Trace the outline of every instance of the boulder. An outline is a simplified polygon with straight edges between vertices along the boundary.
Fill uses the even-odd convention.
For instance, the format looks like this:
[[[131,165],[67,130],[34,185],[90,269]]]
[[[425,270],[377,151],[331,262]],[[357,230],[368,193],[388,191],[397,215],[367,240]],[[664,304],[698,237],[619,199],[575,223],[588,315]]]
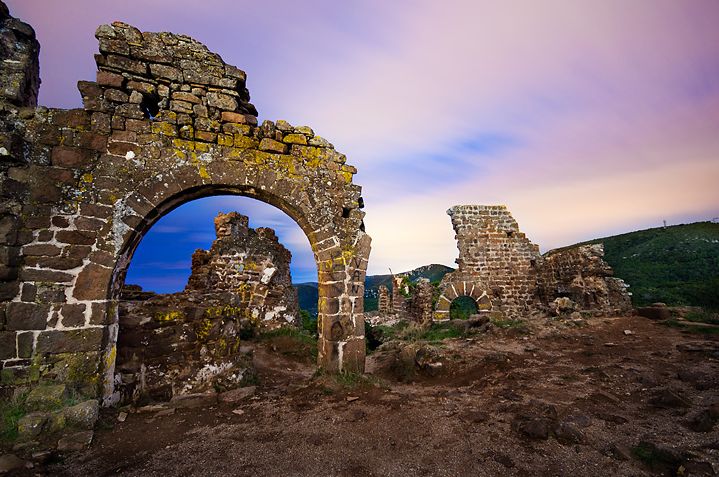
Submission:
[[[62,411],[68,426],[88,430],[93,428],[98,418],[99,412],[99,404],[97,400],[88,400],[67,408]]]

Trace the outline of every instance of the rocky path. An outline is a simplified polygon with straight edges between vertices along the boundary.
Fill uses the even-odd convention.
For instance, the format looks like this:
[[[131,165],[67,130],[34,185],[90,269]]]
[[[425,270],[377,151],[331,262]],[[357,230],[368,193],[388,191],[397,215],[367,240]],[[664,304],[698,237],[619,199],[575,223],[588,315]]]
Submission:
[[[173,475],[352,475],[549,475],[570,476],[713,475],[719,468],[719,339],[684,333],[639,317],[594,319],[581,328],[553,324],[533,327],[530,336],[511,336],[501,332],[474,339],[445,341],[438,349],[443,370],[435,376],[416,375],[413,382],[398,382],[387,364],[392,357],[380,351],[371,355],[368,367],[376,378],[338,381],[325,376],[315,376],[312,364],[291,358],[269,341],[254,351],[260,380],[255,393],[233,403],[161,413],[133,413],[123,422],[116,422],[116,413],[107,413],[90,449],[44,469],[34,468],[29,474],[158,476]]]

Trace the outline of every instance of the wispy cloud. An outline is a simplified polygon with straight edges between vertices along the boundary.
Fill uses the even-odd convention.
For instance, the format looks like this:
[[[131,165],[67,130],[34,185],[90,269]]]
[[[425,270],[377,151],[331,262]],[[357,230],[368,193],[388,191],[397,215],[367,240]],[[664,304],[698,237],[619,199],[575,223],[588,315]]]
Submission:
[[[584,239],[658,224],[664,217],[685,220],[717,216],[719,165],[719,1],[678,2],[673,0],[602,1],[564,0],[498,2],[470,0],[397,2],[351,2],[270,0],[261,4],[218,0],[208,9],[170,8],[171,1],[145,2],[7,0],[12,11],[35,25],[43,45],[41,101],[53,106],[79,106],[76,79],[94,77],[95,25],[120,18],[148,30],[171,30],[191,34],[222,55],[225,60],[247,70],[249,87],[262,118],[286,119],[295,124],[307,124],[332,142],[360,170],[355,179],[364,189],[367,230],[373,238],[370,272],[385,272],[388,266],[402,270],[430,262],[452,263],[457,251],[445,209],[456,203],[507,203],[529,237],[546,249]],[[231,197],[194,208],[189,204],[156,225],[161,236],[170,237],[174,228],[192,231],[185,239],[213,239],[211,220],[200,227],[191,216],[236,210],[250,216],[252,226],[273,226],[298,261],[311,257],[306,240],[293,221],[275,208]],[[241,16],[243,28],[239,34],[235,24]],[[179,241],[177,253],[188,253]]]

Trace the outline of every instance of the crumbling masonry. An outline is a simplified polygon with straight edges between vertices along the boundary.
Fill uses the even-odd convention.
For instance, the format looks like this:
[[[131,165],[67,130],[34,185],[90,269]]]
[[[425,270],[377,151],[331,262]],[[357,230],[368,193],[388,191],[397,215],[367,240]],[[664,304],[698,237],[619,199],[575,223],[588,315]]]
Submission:
[[[215,219],[216,239],[209,250],[197,250],[193,256],[192,273],[184,292],[165,295],[143,292],[133,286],[124,287],[120,302],[116,368],[116,388],[119,392],[121,404],[145,401],[168,401],[183,395],[219,390],[226,390],[243,384],[255,376],[250,357],[240,346],[241,335],[250,336],[260,329],[299,325],[297,295],[291,283],[290,270],[291,253],[279,243],[273,230],[269,228],[250,229],[247,216],[235,213],[219,214]]]
[[[458,269],[444,276],[440,285],[441,293],[435,309],[434,319],[439,321],[448,320],[451,302],[462,295],[474,298],[480,313],[493,313],[508,317],[525,317],[533,312],[542,311],[555,313],[581,311],[597,314],[611,314],[624,313],[632,308],[626,284],[620,279],[612,277],[611,267],[603,260],[603,249],[601,245],[584,246],[552,251],[542,256],[537,245],[533,244],[519,229],[518,225],[505,206],[462,205],[453,207],[447,211],[451,218],[459,248]],[[560,298],[561,305],[555,303]]]
[[[317,262],[319,287],[319,323],[318,364],[329,371],[363,371],[365,357],[363,303],[364,281],[371,239],[364,233],[361,188],[351,182],[356,171],[332,145],[307,127],[294,127],[284,121],[258,123],[245,83],[247,75],[190,37],[168,33],[147,33],[120,22],[98,27],[99,50],[96,81],[79,81],[84,108],[64,110],[37,107],[39,46],[31,27],[9,16],[7,7],[0,1],[0,53],[3,67],[0,83],[0,359],[5,389],[58,381],[86,396],[103,396],[107,405],[117,400],[114,385],[119,296],[129,262],[140,239],[159,218],[181,204],[202,197],[220,194],[245,195],[272,204],[291,216],[307,235]]]
[[[288,323],[296,326],[300,324],[297,291],[292,285],[290,270],[291,253],[280,243],[273,229],[264,227],[253,229],[248,226],[249,218],[235,212],[228,214],[219,214],[215,219],[216,239],[209,250],[197,250],[192,256],[192,272],[185,291],[193,291],[206,295],[216,295],[224,292],[233,306],[241,306],[248,319],[255,321],[263,327],[272,327]]]

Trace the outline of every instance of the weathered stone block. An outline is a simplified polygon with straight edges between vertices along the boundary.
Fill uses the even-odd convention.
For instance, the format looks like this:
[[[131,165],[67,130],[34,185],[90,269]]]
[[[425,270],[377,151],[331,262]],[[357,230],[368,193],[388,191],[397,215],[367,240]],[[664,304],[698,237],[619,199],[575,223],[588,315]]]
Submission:
[[[260,150],[278,153],[282,154],[286,153],[288,148],[287,145],[269,138],[265,138],[260,141],[259,146]]]
[[[18,358],[30,358],[32,355],[34,340],[34,333],[32,332],[17,333],[17,348]]]
[[[224,111],[235,111],[237,108],[237,101],[231,96],[224,94],[212,92],[208,92],[207,97],[207,102],[208,106],[218,108]],[[235,122],[240,122],[238,121],[232,121]]]
[[[97,72],[96,78],[96,82],[100,85],[105,86],[116,88],[121,88],[124,81],[124,77],[120,74],[102,70]]]
[[[83,268],[78,277],[73,292],[74,298],[78,300],[98,300],[105,299],[106,292],[111,276],[112,270],[108,268],[92,263]]]
[[[89,447],[92,442],[93,436],[93,431],[91,430],[74,433],[63,437],[58,441],[57,450],[61,452],[77,452]]]
[[[53,330],[41,332],[37,337],[36,352],[41,353],[53,354],[95,351],[101,349],[103,334],[103,328],[87,328],[76,330]]]
[[[88,430],[93,428],[99,416],[99,405],[98,401],[93,399],[79,403],[79,404],[63,409],[62,411],[67,425],[75,428]]]
[[[15,358],[17,354],[16,343],[16,333],[13,331],[0,331],[0,360]]]
[[[62,321],[62,325],[65,327],[77,327],[85,325],[85,314],[86,304],[66,304],[61,307]]]
[[[21,441],[28,441],[40,436],[47,426],[49,419],[49,414],[44,412],[33,412],[22,417],[18,422],[18,439]]]
[[[56,232],[55,237],[58,242],[76,245],[91,245],[95,243],[96,238],[96,234],[90,231],[70,230],[63,230]]]
[[[307,145],[307,137],[301,134],[288,134],[283,137],[283,142],[287,143],[288,144],[292,144]]]
[[[33,303],[12,302],[7,305],[6,312],[6,328],[9,330],[42,330],[46,328],[48,316],[50,309],[49,305],[41,305]]]

